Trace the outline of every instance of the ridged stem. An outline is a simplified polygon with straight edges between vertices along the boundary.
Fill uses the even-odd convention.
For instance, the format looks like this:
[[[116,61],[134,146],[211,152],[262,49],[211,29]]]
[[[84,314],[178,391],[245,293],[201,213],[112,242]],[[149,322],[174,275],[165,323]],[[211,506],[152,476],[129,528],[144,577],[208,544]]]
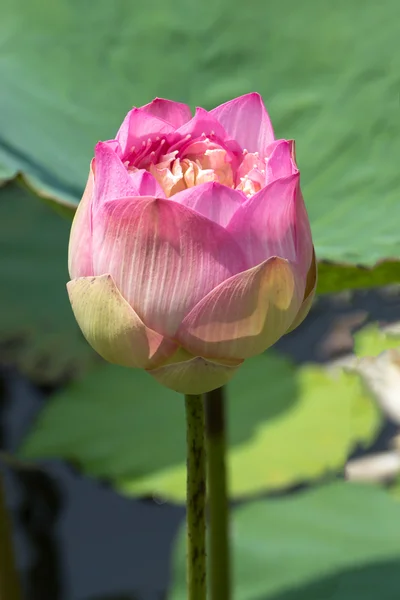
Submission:
[[[185,395],[187,438],[187,574],[188,600],[206,600],[206,516],[205,512],[206,502],[206,460],[204,430],[204,408],[202,395]]]

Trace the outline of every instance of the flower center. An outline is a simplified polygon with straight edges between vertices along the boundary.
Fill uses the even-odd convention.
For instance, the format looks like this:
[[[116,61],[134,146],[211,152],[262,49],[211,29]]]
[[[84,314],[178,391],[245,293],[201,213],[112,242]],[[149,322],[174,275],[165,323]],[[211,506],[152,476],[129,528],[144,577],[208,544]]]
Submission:
[[[205,136],[191,143],[182,151],[175,150],[161,156],[157,164],[151,163],[148,169],[162,187],[167,197],[171,196],[188,188],[205,183],[215,181],[234,188],[234,177],[231,163],[232,159],[227,150]]]
[[[244,150],[241,156],[237,156],[226,147],[202,133],[200,138],[192,141],[189,136],[176,145],[179,149],[170,148],[168,152],[162,153],[165,148],[165,141],[158,138],[154,142],[148,140],[132,160],[125,163],[129,172],[134,172],[141,168],[145,168],[153,175],[160,185],[168,198],[188,188],[210,182],[217,182],[230,188],[239,190],[249,197],[258,192],[266,183],[266,158],[261,159],[257,152],[251,153]]]

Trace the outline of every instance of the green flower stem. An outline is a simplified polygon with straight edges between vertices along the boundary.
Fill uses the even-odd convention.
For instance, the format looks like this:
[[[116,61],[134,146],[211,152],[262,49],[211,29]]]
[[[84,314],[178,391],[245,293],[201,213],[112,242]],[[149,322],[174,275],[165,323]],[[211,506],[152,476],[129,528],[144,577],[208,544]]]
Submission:
[[[0,473],[0,600],[21,600],[22,596],[16,567],[14,559],[11,525],[5,503],[2,482]]]
[[[224,392],[223,387],[205,394],[206,432],[206,439],[208,474],[208,499],[210,526],[209,546],[210,556],[210,582],[211,600],[230,600],[230,563],[229,540],[229,510],[227,490],[226,455],[226,444],[224,406]]]
[[[206,600],[206,518],[205,514],[206,498],[206,463],[204,429],[204,408],[202,395],[185,395],[187,435],[187,564],[188,600]]]

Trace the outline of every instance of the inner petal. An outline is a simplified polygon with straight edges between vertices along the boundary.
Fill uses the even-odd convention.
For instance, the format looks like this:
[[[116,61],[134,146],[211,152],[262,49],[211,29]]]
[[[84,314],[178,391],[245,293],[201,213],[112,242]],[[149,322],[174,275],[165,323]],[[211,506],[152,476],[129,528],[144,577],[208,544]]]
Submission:
[[[267,159],[261,159],[258,152],[250,153],[244,150],[243,155],[243,159],[237,171],[237,189],[241,191],[249,198],[259,191],[265,184],[266,177],[265,172]]]

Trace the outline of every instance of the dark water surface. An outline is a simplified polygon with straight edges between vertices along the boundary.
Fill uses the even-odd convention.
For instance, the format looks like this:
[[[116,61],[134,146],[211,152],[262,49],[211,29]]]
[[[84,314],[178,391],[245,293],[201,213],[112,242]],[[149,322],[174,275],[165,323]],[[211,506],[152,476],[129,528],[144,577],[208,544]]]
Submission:
[[[41,463],[40,470],[12,470],[3,466],[7,500],[13,517],[18,565],[23,574],[27,600],[160,600],[165,598],[169,580],[169,558],[173,539],[184,516],[184,508],[147,500],[129,500],[118,495],[105,484],[82,476],[69,466],[58,461]],[[351,331],[370,321],[391,322],[400,320],[400,292],[392,289],[320,298],[306,322],[292,334],[278,343],[277,348],[299,362],[313,361],[323,362],[351,350]],[[2,370],[3,390],[0,399],[0,447],[10,452],[16,449],[46,399],[46,393],[34,386],[8,366]],[[387,422],[373,449],[384,448],[395,430],[394,424]]]

